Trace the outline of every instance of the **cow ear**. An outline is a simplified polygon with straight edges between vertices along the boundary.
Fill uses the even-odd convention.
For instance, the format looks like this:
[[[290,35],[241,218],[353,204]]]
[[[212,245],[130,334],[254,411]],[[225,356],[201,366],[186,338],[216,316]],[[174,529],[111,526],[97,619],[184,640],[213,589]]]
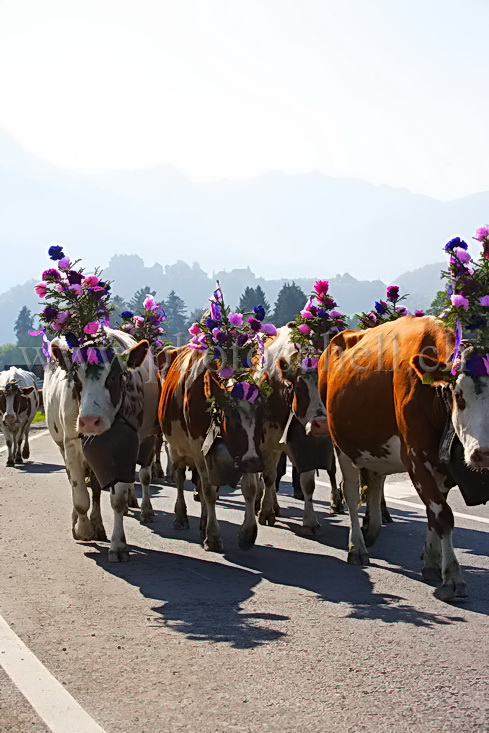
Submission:
[[[214,398],[219,408],[223,409],[226,403],[226,398],[223,390],[215,378],[209,370],[206,370],[204,374],[204,392],[206,399]]]
[[[447,364],[432,357],[420,354],[413,356],[410,360],[410,365],[424,384],[434,386],[445,385],[452,381],[450,369]]]
[[[21,388],[21,391],[24,396],[27,396],[31,394],[34,390],[34,386],[29,386],[31,387],[27,387]]]
[[[51,353],[56,362],[58,362],[59,366],[66,371],[68,370],[69,362],[69,356],[67,350],[63,348],[58,344],[52,342],[50,347],[51,349]]]
[[[146,340],[142,340],[136,345],[125,352],[124,352],[127,357],[127,369],[136,369],[141,366],[145,359],[149,351],[149,342]]]
[[[179,349],[163,349],[157,353],[155,358],[157,367],[160,374],[160,378],[165,377],[169,369],[179,352]]]

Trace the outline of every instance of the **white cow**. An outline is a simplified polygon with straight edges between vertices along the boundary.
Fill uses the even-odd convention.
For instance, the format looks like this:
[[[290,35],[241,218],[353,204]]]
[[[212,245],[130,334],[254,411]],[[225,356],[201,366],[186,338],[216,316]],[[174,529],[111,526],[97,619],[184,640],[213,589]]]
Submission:
[[[157,418],[159,391],[155,365],[146,340],[136,344],[132,336],[106,327],[105,332],[113,349],[126,357],[105,359],[99,364],[90,364],[83,358],[77,363],[77,352],[68,349],[63,339],[55,339],[51,344],[52,357],[46,367],[44,386],[44,403],[48,427],[63,456],[68,476],[72,487],[73,503],[72,525],[74,538],[79,540],[106,539],[100,509],[100,486],[89,466],[82,448],[82,437],[103,435],[118,418],[131,425],[137,432],[140,445],[151,438]],[[127,510],[128,496],[133,490],[133,479],[115,481],[110,487],[110,497],[114,515],[114,524],[109,551],[109,561],[128,560],[129,554],[123,527],[123,516]],[[153,453],[150,457],[141,461],[140,479],[143,495],[140,517],[140,522],[153,522],[154,518],[149,492]],[[93,495],[92,511],[89,518],[90,501],[85,478],[90,475]],[[121,452],[120,463],[124,463],[125,457]]]
[[[0,373],[0,410],[2,431],[6,440],[8,452],[7,466],[11,467],[23,463],[23,458],[28,458],[30,454],[28,440],[30,427],[39,406],[39,395],[36,376],[30,372],[14,367]]]

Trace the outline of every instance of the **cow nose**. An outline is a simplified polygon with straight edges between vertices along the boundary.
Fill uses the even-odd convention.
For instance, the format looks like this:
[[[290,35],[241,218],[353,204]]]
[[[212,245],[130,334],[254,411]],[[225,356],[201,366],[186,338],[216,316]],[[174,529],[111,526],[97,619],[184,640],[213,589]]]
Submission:
[[[472,453],[470,457],[470,464],[479,468],[489,468],[489,448],[476,448]]]
[[[5,414],[3,419],[5,423],[12,423],[16,421],[16,415],[14,414]]]
[[[308,433],[314,436],[325,436],[329,434],[328,425],[328,421],[326,416],[322,417],[318,417],[314,418],[310,424],[310,429]]]
[[[102,432],[102,421],[101,417],[88,415],[89,416],[80,417],[78,422],[79,432],[84,433],[98,433]]]

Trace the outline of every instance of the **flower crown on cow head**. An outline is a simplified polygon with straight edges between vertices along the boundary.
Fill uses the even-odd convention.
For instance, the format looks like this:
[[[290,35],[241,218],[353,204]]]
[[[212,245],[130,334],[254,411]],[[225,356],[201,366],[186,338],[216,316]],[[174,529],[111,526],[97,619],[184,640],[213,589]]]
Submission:
[[[362,312],[354,316],[358,320],[357,327],[363,329],[372,328],[385,323],[396,320],[403,316],[412,315],[416,317],[421,317],[426,314],[421,310],[416,310],[414,313],[410,314],[408,309],[404,305],[399,305],[401,301],[407,298],[407,294],[400,296],[399,294],[400,286],[392,285],[387,287],[385,300],[376,301],[372,310],[368,312]]]
[[[101,280],[99,268],[93,274],[87,275],[79,264],[80,260],[71,261],[64,253],[61,246],[53,245],[48,250],[49,257],[57,263],[57,267],[51,267],[43,272],[41,281],[35,285],[35,293],[47,303],[39,315],[40,322],[43,328],[38,332],[29,332],[33,335],[43,334],[43,351],[48,356],[46,332],[55,336],[63,336],[68,346],[73,350],[73,361],[85,361],[92,364],[100,364],[113,356],[103,328],[110,325],[110,313],[114,307],[110,302],[110,283]]]
[[[255,306],[250,313],[231,312],[230,308],[225,305],[220,285],[217,281],[217,287],[210,300],[210,309],[203,316],[201,320],[194,323],[188,330],[192,337],[187,345],[196,350],[205,353],[209,368],[213,371],[231,399],[254,403],[260,393],[268,394],[269,386],[265,381],[258,383],[253,379],[253,368],[255,360],[259,359],[263,364],[264,339],[277,333],[275,326],[271,324],[264,324],[265,310],[262,305]]]
[[[455,344],[452,368],[452,375],[462,372],[477,377],[489,375],[489,225],[477,227],[473,239],[481,244],[481,250],[477,259],[473,259],[468,251],[468,243],[458,237],[452,239],[443,247],[450,257],[448,269],[441,273],[446,280],[446,288],[440,294],[445,307],[439,316],[445,324],[455,329]],[[469,341],[470,351],[466,351],[461,359],[462,336]]]
[[[296,316],[292,326],[290,341],[297,345],[302,356],[301,368],[306,371],[316,369],[320,356],[333,336],[346,328],[344,317],[337,308],[337,303],[329,293],[329,282],[325,280],[317,280],[314,285],[314,289],[310,294],[302,311]]]
[[[147,340],[152,348],[155,353],[166,345],[172,343],[164,338],[165,331],[162,325],[167,319],[166,314],[161,304],[155,300],[153,294],[149,293],[146,296],[141,309],[135,312],[124,310],[120,315],[122,323],[120,328],[134,337],[136,341]]]

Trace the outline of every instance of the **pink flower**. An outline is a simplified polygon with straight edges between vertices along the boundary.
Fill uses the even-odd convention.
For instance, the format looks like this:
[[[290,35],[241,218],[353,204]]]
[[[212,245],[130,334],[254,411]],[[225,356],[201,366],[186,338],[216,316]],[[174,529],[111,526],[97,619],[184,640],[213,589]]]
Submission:
[[[336,310],[332,310],[330,313],[330,317],[334,319],[335,318],[340,318],[342,317],[342,313],[340,311]]]
[[[193,335],[197,335],[197,334],[201,333],[201,329],[198,325],[197,323],[193,323],[191,327],[188,330],[189,333]]]
[[[61,270],[66,271],[70,269],[71,267],[71,263],[68,257],[65,256],[58,261],[58,268]]]
[[[72,314],[68,311],[64,312],[60,312],[55,320],[52,325],[54,330],[58,331],[62,331],[64,329],[68,327],[68,321],[71,315]]]
[[[57,317],[57,320],[63,323],[70,318],[71,314],[71,312],[70,311],[66,311],[64,312],[60,312]]]
[[[136,328],[141,327],[144,325],[144,318],[141,316],[136,316],[133,318],[133,322]]]
[[[65,288],[68,285],[65,283],[58,283],[56,286],[56,290],[59,292],[63,292]]]
[[[134,331],[134,327],[130,323],[126,323],[121,326],[121,329],[130,333],[133,333]]]
[[[92,321],[94,322],[90,322],[84,326],[83,330],[87,335],[91,335],[95,334],[98,330],[99,329],[99,325],[98,321]]]
[[[40,282],[34,286],[36,287],[34,288],[36,293],[39,297],[44,298],[48,292],[47,288],[47,284],[44,282]]]
[[[489,306],[489,295],[484,295],[486,296],[482,296],[479,300],[480,305],[485,306],[485,307]]]
[[[82,295],[82,289],[81,285],[77,284],[72,284],[74,285],[70,285],[68,289],[72,291],[77,295]]]
[[[329,282],[325,280],[319,280],[314,284],[314,288],[315,292],[319,295],[323,295],[327,293],[329,288]]]
[[[236,326],[242,326],[243,322],[243,314],[239,313],[229,313],[229,321],[231,325]]]
[[[221,368],[218,373],[218,377],[225,379],[231,377],[234,371],[232,366],[227,366],[222,368]]]
[[[304,309],[300,311],[300,315],[304,318],[306,319],[314,317],[313,316],[313,314],[308,309]]]
[[[408,309],[404,306],[398,306],[394,309],[402,316],[406,316],[410,314],[409,313]]]
[[[469,303],[468,299],[463,296],[459,294],[453,294],[451,297],[451,302],[453,306],[457,307],[461,307],[465,310],[467,310],[469,305]]]
[[[83,280],[83,284],[88,287],[94,287],[98,285],[100,281],[100,280],[97,276],[93,275],[89,275]]]
[[[272,324],[263,324],[262,327],[262,331],[267,334],[271,336],[275,336],[277,333],[277,331],[276,327]]]
[[[477,228],[474,235],[474,239],[478,241],[483,241],[489,234],[489,225],[485,225],[487,226],[482,226]]]
[[[463,248],[461,247],[457,247],[453,249],[453,254],[461,263],[466,263],[470,262],[471,258],[470,254]]]
[[[87,363],[92,364],[98,364],[98,358],[96,349],[90,346],[87,350]]]
[[[154,310],[157,306],[156,302],[153,297],[149,294],[148,293],[143,303],[143,308],[146,310]]]
[[[311,328],[306,324],[301,324],[298,326],[298,330],[304,335],[309,335],[311,332]]]

